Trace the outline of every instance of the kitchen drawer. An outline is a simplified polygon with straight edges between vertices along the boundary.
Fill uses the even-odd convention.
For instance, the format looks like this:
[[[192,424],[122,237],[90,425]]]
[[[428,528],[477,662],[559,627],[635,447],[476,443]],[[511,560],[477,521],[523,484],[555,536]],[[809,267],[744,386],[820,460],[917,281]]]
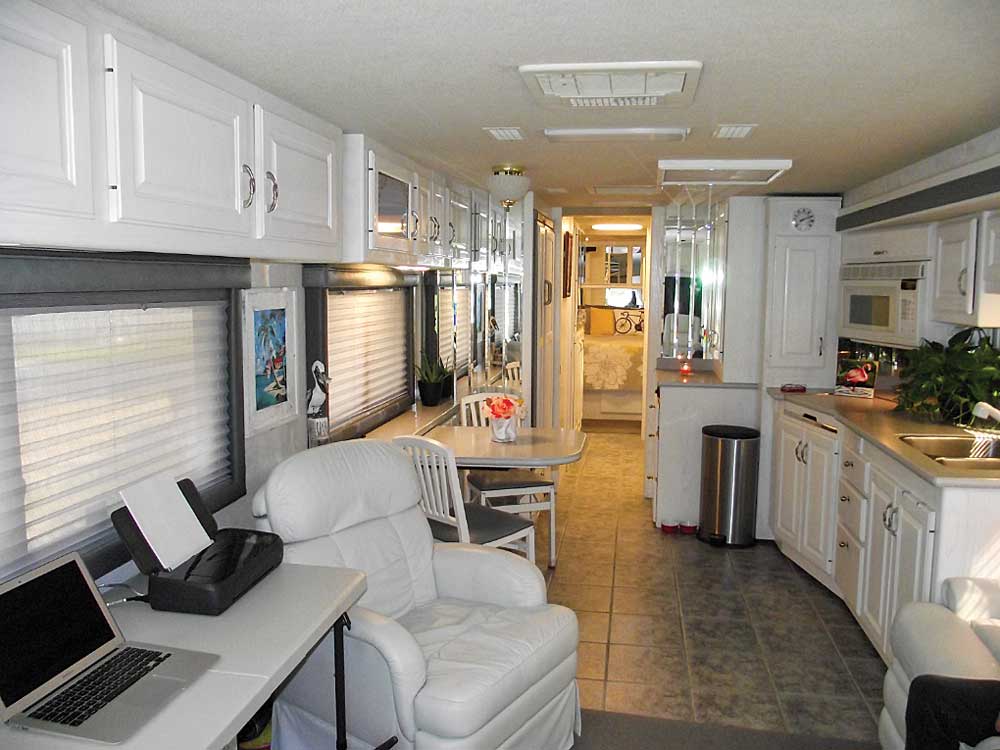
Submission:
[[[842,480],[839,484],[838,499],[838,523],[850,531],[855,538],[862,542],[867,541],[867,532],[866,525],[868,499],[854,488],[851,484]]]
[[[841,452],[841,477],[851,483],[862,495],[867,495],[869,491],[869,463],[862,458],[859,454],[844,446]]]
[[[859,603],[861,564],[863,553],[863,546],[842,526],[837,524],[834,578],[845,603],[854,614],[859,611]]]
[[[849,429],[841,429],[841,442],[843,447],[857,454],[862,454],[863,439],[859,434]]]

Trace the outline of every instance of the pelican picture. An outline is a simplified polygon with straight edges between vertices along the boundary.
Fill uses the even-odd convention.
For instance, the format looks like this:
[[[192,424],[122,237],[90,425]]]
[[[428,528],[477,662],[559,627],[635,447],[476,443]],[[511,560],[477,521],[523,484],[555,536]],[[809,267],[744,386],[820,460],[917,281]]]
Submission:
[[[254,322],[254,336],[256,396],[256,410],[259,411],[288,401],[285,361],[287,352],[286,347],[286,309],[258,309],[253,312]]]

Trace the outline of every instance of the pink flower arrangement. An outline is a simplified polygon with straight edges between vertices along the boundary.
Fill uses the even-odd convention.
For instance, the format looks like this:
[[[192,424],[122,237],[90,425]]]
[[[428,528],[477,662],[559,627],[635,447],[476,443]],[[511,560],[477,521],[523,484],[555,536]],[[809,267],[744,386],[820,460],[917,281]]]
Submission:
[[[505,396],[497,396],[485,399],[481,405],[481,409],[483,416],[491,420],[498,419],[510,419],[518,416],[523,406],[523,400],[519,398],[512,398]]]

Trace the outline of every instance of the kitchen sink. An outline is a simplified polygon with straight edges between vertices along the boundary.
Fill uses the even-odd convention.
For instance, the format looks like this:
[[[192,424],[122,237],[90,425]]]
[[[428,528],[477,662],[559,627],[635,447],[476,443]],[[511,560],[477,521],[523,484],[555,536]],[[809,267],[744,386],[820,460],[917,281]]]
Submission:
[[[908,435],[899,437],[902,441],[943,465],[952,468],[975,470],[1000,470],[1000,437],[967,435]]]

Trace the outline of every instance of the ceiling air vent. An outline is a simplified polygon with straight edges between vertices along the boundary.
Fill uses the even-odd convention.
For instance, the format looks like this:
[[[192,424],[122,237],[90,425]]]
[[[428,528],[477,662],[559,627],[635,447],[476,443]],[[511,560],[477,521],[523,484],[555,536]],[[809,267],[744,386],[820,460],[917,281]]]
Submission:
[[[547,139],[554,142],[592,142],[615,141],[650,141],[655,140],[684,141],[690,132],[690,128],[676,127],[594,127],[592,128],[545,128],[543,132]]]
[[[756,124],[719,124],[713,133],[713,137],[719,139],[744,139],[749,136],[756,126]]]
[[[792,161],[785,159],[672,159],[659,161],[660,184],[665,186],[672,185],[765,185],[775,180],[792,166]]]
[[[590,193],[596,195],[655,195],[663,192],[659,186],[643,185],[599,185],[588,188]]]
[[[520,128],[512,126],[495,126],[482,128],[487,132],[495,139],[499,141],[521,141],[525,139]]]
[[[644,108],[662,106],[688,106],[693,100],[703,64],[696,61],[661,61],[657,62],[632,62],[524,65],[519,67],[519,71],[534,96],[546,105],[567,108]]]

